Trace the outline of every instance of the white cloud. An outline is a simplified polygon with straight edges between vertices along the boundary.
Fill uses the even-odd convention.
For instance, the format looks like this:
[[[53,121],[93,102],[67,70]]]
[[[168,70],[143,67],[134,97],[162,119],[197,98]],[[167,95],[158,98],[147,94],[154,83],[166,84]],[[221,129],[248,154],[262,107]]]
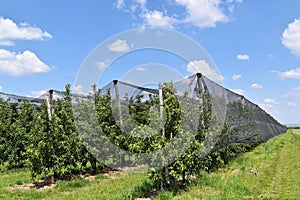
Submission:
[[[277,104],[279,103],[275,100],[270,98],[266,98],[265,100],[264,98],[264,103],[271,104]]]
[[[282,44],[291,51],[291,53],[297,56],[300,56],[300,18],[296,19],[292,22],[293,23],[288,24],[288,26],[284,31],[282,35]]]
[[[236,58],[239,60],[249,60],[250,58],[250,56],[246,54],[238,54]]]
[[[241,75],[233,74],[232,77],[233,80],[238,80],[243,76]]]
[[[151,27],[158,27],[169,28],[173,28],[173,24],[177,21],[173,18],[168,16],[165,16],[162,12],[155,10],[153,11],[149,11],[143,15],[143,17],[147,25]]]
[[[157,36],[162,37],[166,35],[166,32],[161,30],[157,30],[156,32],[155,30],[155,33]]]
[[[0,45],[7,46],[15,45],[14,44],[14,40],[43,40],[48,38],[52,38],[52,36],[47,32],[43,31],[39,28],[34,26],[31,26],[26,23],[22,23],[18,25],[13,21],[10,19],[0,17]]]
[[[187,66],[187,71],[193,74],[197,73],[201,73],[205,76],[209,78],[214,81],[219,82],[225,79],[224,78],[224,77],[219,74],[211,67],[209,65],[206,61],[202,60],[193,60],[195,61],[190,61]]]
[[[261,104],[261,107],[266,110],[272,108],[274,108],[274,105],[272,104],[267,104],[263,103],[265,104]]]
[[[43,95],[48,91],[46,90],[43,90],[39,91],[31,91],[31,94],[35,97],[39,97]]]
[[[2,86],[0,84],[0,93],[2,90]]]
[[[244,0],[225,0],[227,1],[225,2],[230,4],[235,2],[240,3],[244,2],[242,1]]]
[[[142,27],[137,28],[137,32],[140,33],[144,33],[146,28],[145,25],[140,26]]]
[[[231,89],[231,92],[232,90],[235,94],[236,93],[240,95],[244,95],[245,94],[245,90],[241,89]]]
[[[119,39],[114,42],[108,45],[107,47],[110,51],[117,52],[119,53],[128,51],[130,48],[127,43],[126,40],[123,40]]]
[[[144,67],[139,67],[135,69],[137,70],[136,71],[144,72],[148,70]]]
[[[83,86],[81,85],[75,85],[73,89],[74,91],[74,93],[81,94],[83,94]]]
[[[228,22],[229,20],[228,16],[226,16],[220,5],[223,2],[219,0],[176,0],[176,1],[179,5],[184,6],[187,14],[186,18],[182,20],[182,22],[189,23],[200,28],[215,27],[218,22]]]
[[[288,102],[288,106],[293,107],[300,108],[300,104],[298,103],[292,102]]]
[[[280,77],[285,78],[300,79],[300,68],[295,68],[297,69],[293,69],[288,71],[283,72],[273,71],[274,72],[278,74],[279,74]]]
[[[268,108],[274,108],[274,106],[279,104],[279,102],[275,100],[270,98],[266,98],[265,100],[264,98],[264,104],[263,102],[262,107],[267,109]]]
[[[75,85],[73,88],[74,93],[84,95],[89,95],[93,94],[93,91],[92,90],[86,91],[85,92],[85,87],[84,89],[83,85],[77,84],[79,85]]]
[[[289,91],[285,94],[282,96],[287,97],[300,97],[300,86],[295,88],[294,88]]]
[[[119,9],[123,9],[124,7],[124,0],[117,0],[114,5]]]
[[[40,60],[33,52],[27,50],[22,53],[18,53],[12,52],[9,51],[4,49],[0,49],[0,73],[5,74],[7,74],[15,77],[24,75],[28,74],[39,73],[47,72],[51,71],[51,68]]]
[[[104,70],[107,66],[107,63],[104,61],[98,61],[100,62],[95,62],[95,64],[100,70]]]
[[[290,106],[294,107],[300,105],[298,103],[292,102],[288,102],[288,106]]]
[[[264,88],[263,87],[263,85],[257,83],[253,83],[251,86],[251,88],[258,89]]]
[[[142,26],[146,25],[150,26],[154,26],[168,28],[174,28],[174,25],[186,25],[186,24],[194,26],[201,28],[205,28],[214,27],[219,23],[225,23],[231,20],[228,15],[233,12],[234,8],[236,4],[240,4],[243,0],[180,0],[170,1],[160,2],[160,11],[157,6],[156,9],[151,9],[147,8],[147,0],[136,0],[132,1],[126,0],[116,0],[114,4],[118,9],[131,14],[133,18],[137,20],[142,19]],[[173,14],[169,15],[167,14],[168,12]]]
[[[136,0],[137,2],[138,3],[142,5],[142,6],[146,6],[145,5],[147,1],[145,0]]]

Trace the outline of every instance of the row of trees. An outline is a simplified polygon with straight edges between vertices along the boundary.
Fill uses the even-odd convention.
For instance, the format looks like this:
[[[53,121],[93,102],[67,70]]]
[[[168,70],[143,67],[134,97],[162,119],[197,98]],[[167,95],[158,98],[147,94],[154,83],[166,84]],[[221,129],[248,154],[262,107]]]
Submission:
[[[29,167],[32,173],[32,177],[59,178],[83,172],[92,169],[96,171],[111,163],[118,162],[123,166],[127,161],[133,164],[147,164],[153,167],[151,178],[161,187],[168,187],[173,184],[177,184],[179,180],[184,183],[188,182],[202,170],[210,171],[225,164],[235,156],[251,149],[255,145],[233,145],[201,157],[204,151],[205,138],[209,135],[213,138],[221,133],[227,132],[227,125],[221,124],[211,129],[210,126],[215,117],[212,111],[212,106],[208,92],[205,88],[201,98],[201,104],[199,108],[199,100],[190,99],[187,94],[176,98],[176,90],[171,83],[164,83],[163,88],[163,105],[164,125],[159,114],[161,109],[158,95],[154,94],[146,98],[142,93],[134,97],[125,96],[122,100],[121,111],[129,109],[128,116],[121,119],[114,118],[114,113],[118,111],[111,105],[112,97],[110,90],[105,91],[97,90],[94,85],[92,99],[75,98],[71,96],[70,85],[67,85],[62,99],[52,100],[52,106],[54,111],[52,115],[49,114],[46,102],[38,106],[25,100],[19,103],[0,102],[0,161],[7,164],[9,168]],[[161,153],[153,157],[144,157],[141,161],[136,154],[132,158],[125,157],[121,152],[112,152],[108,143],[112,143],[120,149],[136,153],[151,153],[157,151]],[[187,149],[166,148],[173,141],[173,147],[179,147],[184,143],[189,142]],[[239,111],[234,103],[230,108],[235,109],[232,113],[244,115],[248,113],[244,110]],[[199,119],[195,130],[194,118]],[[164,157],[177,158],[170,162]],[[163,163],[163,167],[158,169],[157,165]],[[123,129],[130,131],[124,134]],[[146,137],[135,137],[140,134]],[[122,128],[119,124],[122,119]],[[93,109],[97,112],[89,112]]]
[[[203,170],[210,171],[225,165],[234,157],[252,149],[257,144],[238,144],[229,146],[234,139],[227,136],[228,128],[228,124],[214,124],[212,127],[212,121],[217,121],[215,114],[212,110],[211,98],[206,87],[204,87],[201,96],[195,99],[191,99],[186,93],[180,97],[176,95],[177,91],[172,83],[164,83],[162,90],[163,92],[163,119],[161,119],[160,110],[161,103],[157,94],[148,95],[147,99],[143,93],[133,97],[126,96],[122,100],[122,105],[119,111],[118,106],[113,107],[111,102],[116,100],[112,98],[111,90],[94,92],[95,96],[95,101],[96,117],[91,113],[87,103],[77,108],[84,108],[78,116],[82,116],[83,113],[90,116],[83,120],[75,121],[83,123],[78,127],[85,127],[87,119],[98,119],[89,121],[91,125],[93,121],[97,121],[101,130],[85,135],[88,139],[86,144],[101,161],[108,160],[109,156],[113,155],[122,158],[118,161],[120,166],[125,160],[122,156],[122,152],[116,152],[107,147],[110,145],[103,143],[102,137],[108,137],[112,143],[121,149],[131,152],[150,155],[142,157],[142,160],[138,158],[139,154],[133,156],[130,161],[134,163],[137,159],[140,164],[149,164],[152,168],[151,177],[161,189],[168,187],[179,182],[185,183],[189,182]],[[229,120],[235,119],[250,121],[252,116],[247,108],[242,106],[240,102],[233,102],[228,105]],[[251,125],[246,127],[249,132],[255,132],[255,126]],[[117,117],[121,109],[123,115],[122,120]],[[222,141],[209,141],[207,137],[213,140],[218,140],[223,135]],[[213,146],[219,146],[220,150],[215,151]],[[137,127],[132,127],[132,119]],[[236,136],[239,134],[231,132],[232,135]],[[102,142],[96,141],[94,138],[98,138]],[[205,150],[205,145],[208,146],[209,150]],[[81,133],[88,133],[89,131],[81,131]],[[237,143],[239,138],[234,138]],[[198,122],[193,121],[196,118]],[[195,124],[197,125],[195,132]],[[99,135],[100,132],[104,133]]]
[[[24,100],[18,103],[9,103],[2,101],[0,103],[0,161],[2,165],[7,165],[8,169],[16,168],[29,167],[31,170],[33,178],[44,176],[46,178],[56,179],[80,173],[91,168],[95,171],[103,167],[86,148],[76,130],[73,118],[72,106],[71,105],[70,86],[66,85],[66,90],[63,94],[64,98],[52,101],[54,113],[50,116],[48,112],[47,102],[44,102],[40,105],[36,105]]]

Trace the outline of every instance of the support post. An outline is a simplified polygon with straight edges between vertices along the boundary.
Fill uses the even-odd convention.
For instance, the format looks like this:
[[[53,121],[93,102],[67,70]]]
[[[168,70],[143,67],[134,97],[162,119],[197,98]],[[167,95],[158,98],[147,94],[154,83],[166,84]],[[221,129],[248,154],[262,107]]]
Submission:
[[[117,85],[118,81],[116,80],[114,80],[113,83],[114,83],[114,87],[116,100],[117,107],[119,120],[120,120],[120,127],[122,127],[122,113],[120,99],[118,84]]]
[[[161,83],[159,83],[159,94],[160,110],[160,116],[163,123],[163,105],[164,107],[163,98],[163,92],[162,88],[163,88]],[[169,186],[170,182],[168,166],[168,162],[167,160],[164,168],[165,174],[166,185],[168,184]],[[163,124],[162,122],[162,136],[164,139],[165,135],[164,122]],[[161,189],[163,192],[163,185],[161,185]],[[163,184],[163,181],[160,183]]]
[[[54,113],[54,109],[52,104],[53,98],[53,90],[48,90],[47,93],[47,97],[46,101],[47,103],[47,107],[49,122],[49,126],[50,124],[48,135],[49,133],[49,141],[51,141],[51,146],[52,154],[55,155],[55,150],[53,146],[53,140],[51,130],[51,124],[52,116]],[[54,171],[54,176],[53,174],[50,178],[50,182],[51,184],[55,183],[56,173],[56,171]],[[53,161],[51,158],[52,164],[51,162],[52,166],[49,168],[53,168]],[[44,176],[44,181],[45,183],[46,179]]]
[[[204,86],[202,80],[202,74],[200,73],[195,74],[197,75],[197,85],[198,89],[199,101],[199,109],[201,114],[199,115],[202,116],[203,116],[204,108],[204,98],[203,100],[204,94]],[[204,117],[202,117],[199,122],[201,127],[203,128],[204,126]]]
[[[160,117],[162,122],[161,126],[162,132],[162,137],[165,137],[165,132],[163,120],[163,106],[164,106],[163,102],[163,98],[162,85],[163,84],[159,83],[159,97],[160,113]]]
[[[122,112],[120,100],[120,95],[118,86],[118,82],[117,80],[113,80],[115,93],[117,108],[118,116],[120,124],[120,129],[122,129],[122,124],[123,126],[122,119]],[[124,163],[125,157],[121,150],[119,155],[120,163],[120,167],[122,168],[124,167]]]
[[[53,112],[52,99],[53,101],[53,90],[48,90],[47,93],[47,98],[46,100],[47,104],[47,108],[49,120],[53,119],[52,118]]]
[[[203,89],[204,91],[202,80],[201,81],[202,77],[202,74],[200,73],[195,74],[197,75],[197,83],[199,95],[199,100],[200,106],[203,102]]]

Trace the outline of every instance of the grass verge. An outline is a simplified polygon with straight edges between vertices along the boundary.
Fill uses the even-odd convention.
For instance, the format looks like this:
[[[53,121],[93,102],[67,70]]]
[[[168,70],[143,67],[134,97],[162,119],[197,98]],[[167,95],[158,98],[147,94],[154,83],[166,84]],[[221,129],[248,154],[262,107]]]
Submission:
[[[225,168],[210,174],[203,172],[196,186],[192,186],[189,190],[175,197],[174,199],[300,199],[300,130],[288,130],[287,133],[276,137],[266,143],[259,146],[252,151],[244,154],[236,159]]]

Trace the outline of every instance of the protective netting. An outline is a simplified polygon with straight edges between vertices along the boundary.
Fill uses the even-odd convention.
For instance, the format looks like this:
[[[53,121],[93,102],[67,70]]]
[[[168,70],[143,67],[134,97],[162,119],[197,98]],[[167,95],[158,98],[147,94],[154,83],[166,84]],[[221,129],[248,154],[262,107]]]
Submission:
[[[198,140],[203,145],[199,157],[204,157],[218,150],[233,144],[239,144],[262,143],[279,134],[284,133],[287,129],[257,105],[251,102],[244,97],[233,92],[212,81],[201,74],[196,74],[175,83],[162,85],[160,101],[160,87],[152,88],[138,86],[120,81],[113,81],[105,86],[98,93],[99,97],[94,100],[77,96],[74,101],[73,109],[79,111],[75,120],[88,148],[96,152],[96,157],[102,160],[108,160],[108,156],[117,157],[121,155],[132,156],[139,156],[142,163],[155,161],[157,166],[163,166],[167,163],[171,163],[188,149],[193,140]],[[169,141],[168,145],[155,149],[148,148],[159,144],[157,137],[165,137]],[[100,128],[93,122],[97,120],[100,124]],[[82,122],[89,121],[89,126]],[[139,144],[139,149],[134,145]],[[94,142],[97,136],[98,141]]]
[[[262,143],[287,130],[286,126],[282,125],[257,105],[253,103],[244,97],[233,92],[212,81],[201,74],[196,74],[175,83],[166,83],[153,88],[138,86],[120,81],[112,81],[100,90],[93,89],[89,94],[70,94],[74,119],[78,133],[86,147],[96,158],[112,163],[116,157],[128,157],[135,156],[139,157],[142,163],[161,162],[161,166],[171,163],[188,149],[193,140],[198,140],[201,144],[200,157],[204,157],[220,149],[233,144],[239,144]],[[2,93],[0,91],[0,100],[8,103],[19,102],[23,99],[38,105],[46,101],[49,107],[52,101],[65,99],[65,92],[50,90],[38,98],[32,98]],[[160,141],[163,136],[163,142]]]
[[[13,94],[9,94],[1,92],[0,93],[0,101],[10,103],[18,103],[22,101],[22,100],[26,100],[32,103],[40,105],[44,100],[45,102],[45,99],[39,98],[28,97],[15,95]]]
[[[277,135],[286,132],[287,127],[283,125],[278,122],[271,116],[257,105],[253,103],[247,99],[243,96],[235,93],[217,84],[203,76],[202,76],[201,80],[203,84],[207,89],[210,99],[218,105],[212,108],[219,119],[224,119],[224,127],[223,132],[218,133],[214,138],[214,142],[213,149],[211,146],[211,153],[217,150],[233,144],[263,143]]]
[[[208,133],[204,145],[208,148],[210,153],[230,145],[235,144],[260,143],[265,142],[273,137],[286,131],[287,127],[281,124],[270,115],[258,106],[247,99],[243,96],[235,93],[214,82],[200,74],[196,74],[173,84],[176,91],[175,95],[179,101],[181,106],[188,105],[180,110],[183,112],[195,113],[189,119],[180,119],[186,122],[185,126],[197,133],[200,129],[208,129]],[[126,83],[119,81],[115,81],[105,87],[102,92],[109,90],[111,91],[112,106],[114,111],[114,117],[119,121],[123,118],[130,119],[129,111],[123,109],[129,107],[128,102],[124,99],[131,99],[131,103],[135,101],[139,95],[143,95],[143,101],[149,100],[149,95],[158,95],[158,89],[145,88]],[[120,115],[117,108],[116,96],[118,97],[123,108]],[[116,95],[115,87],[118,87],[118,95]],[[204,115],[210,115],[205,120]]]
[[[206,128],[209,130],[205,142],[205,146],[212,152],[230,145],[233,144],[261,143],[265,142],[271,138],[286,131],[287,127],[281,124],[257,105],[253,103],[241,95],[235,93],[223,87],[200,74],[197,74],[173,84],[178,91],[178,96],[188,91],[189,97],[197,101],[190,102],[195,110],[199,109],[200,115],[207,114],[211,115],[206,120],[199,118],[199,123],[207,123],[201,128]]]

